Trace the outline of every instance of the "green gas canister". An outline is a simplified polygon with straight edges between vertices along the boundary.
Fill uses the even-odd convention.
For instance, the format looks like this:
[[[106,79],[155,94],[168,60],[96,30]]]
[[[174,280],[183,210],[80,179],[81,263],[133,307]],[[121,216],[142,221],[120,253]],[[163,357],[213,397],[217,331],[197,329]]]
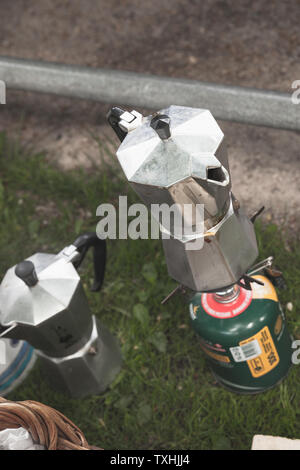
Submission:
[[[261,275],[252,276],[261,283],[253,283],[250,290],[238,285],[215,293],[196,293],[190,301],[190,314],[193,327],[200,337],[200,346],[207,358],[213,373],[219,383],[232,391],[243,393],[257,393],[265,391],[280,382],[287,374],[291,365],[292,348],[291,347],[292,339],[288,331],[285,317],[277,296],[275,288],[268,278]]]

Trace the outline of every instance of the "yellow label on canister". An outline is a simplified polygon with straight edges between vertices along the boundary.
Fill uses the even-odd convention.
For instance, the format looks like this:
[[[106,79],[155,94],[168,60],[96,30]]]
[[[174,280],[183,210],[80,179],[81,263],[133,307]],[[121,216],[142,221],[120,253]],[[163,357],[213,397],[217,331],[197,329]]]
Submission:
[[[200,346],[205,353],[209,356],[218,361],[228,363],[230,362],[230,358],[228,356],[224,356],[220,354],[214,352],[209,349],[202,344],[200,344]]]
[[[273,300],[278,303],[278,299],[276,291],[271,281],[264,276],[260,275],[256,275],[252,276],[252,277],[264,283],[262,285],[253,282],[252,287],[253,299],[268,299]]]
[[[276,336],[278,336],[282,329],[283,323],[283,318],[281,314],[279,314],[276,320],[276,322],[274,328],[274,332]]]
[[[257,341],[260,347],[260,354],[255,357],[247,361],[248,366],[253,377],[257,378],[264,375],[269,372],[277,366],[280,360],[275,346],[271,335],[268,327],[266,326],[255,335],[239,343],[240,346],[250,343],[254,341]]]

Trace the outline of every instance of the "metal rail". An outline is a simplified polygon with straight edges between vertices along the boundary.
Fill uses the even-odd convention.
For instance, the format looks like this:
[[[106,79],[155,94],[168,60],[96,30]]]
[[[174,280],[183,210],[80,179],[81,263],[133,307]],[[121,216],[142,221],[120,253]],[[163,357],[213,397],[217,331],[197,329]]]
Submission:
[[[149,75],[113,70],[92,68],[4,57],[0,57],[0,79],[5,82],[7,88],[52,94],[75,98],[94,100],[106,103],[153,109],[159,109],[173,104],[187,106],[208,108],[214,115],[218,119],[291,130],[300,130],[300,106],[292,103],[291,94],[241,87],[207,83],[194,80],[173,78]]]

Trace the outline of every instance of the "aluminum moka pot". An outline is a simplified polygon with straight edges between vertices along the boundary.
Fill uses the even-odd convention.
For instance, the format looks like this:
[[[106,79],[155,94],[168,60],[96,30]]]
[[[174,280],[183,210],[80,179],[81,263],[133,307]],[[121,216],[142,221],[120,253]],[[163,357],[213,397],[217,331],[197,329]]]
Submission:
[[[82,262],[89,248],[93,246],[95,279],[92,291],[99,291],[104,278],[106,255],[106,242],[98,238],[95,233],[86,233],[57,254],[36,253],[8,270],[0,286],[0,337],[19,339],[25,340],[34,347],[42,363],[43,370],[47,375],[52,386],[59,391],[68,392],[73,398],[102,393],[113,380],[120,369],[122,360],[119,346],[116,340],[111,334],[90,311],[87,299],[77,270]]]
[[[112,108],[108,115],[108,121],[122,142],[116,155],[131,186],[149,208],[154,218],[153,205],[163,205],[182,207],[187,204],[192,208],[187,225],[192,229],[189,235],[177,236],[171,224],[167,228],[161,219],[156,218],[160,224],[162,232],[168,234],[170,238],[163,238],[163,245],[169,274],[181,284],[195,291],[206,291],[217,290],[232,285],[241,279],[254,262],[258,255],[258,249],[252,221],[248,218],[231,192],[231,181],[224,135],[209,110],[179,106],[171,106],[145,118],[136,111],[128,112],[116,107]],[[195,223],[195,212],[200,205],[203,209],[203,224],[199,230]],[[190,245],[196,241],[201,242],[198,250]],[[186,217],[183,210],[182,217]]]

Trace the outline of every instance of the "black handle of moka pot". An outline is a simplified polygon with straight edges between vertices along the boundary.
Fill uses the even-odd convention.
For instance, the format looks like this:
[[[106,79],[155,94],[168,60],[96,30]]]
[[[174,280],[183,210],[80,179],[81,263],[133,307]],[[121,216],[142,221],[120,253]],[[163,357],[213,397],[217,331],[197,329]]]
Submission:
[[[109,123],[121,142],[123,141],[127,134],[124,130],[119,127],[119,122],[121,119],[121,115],[126,111],[122,109],[117,107],[112,107],[108,113],[107,116],[108,123]]]
[[[93,247],[93,252],[94,274],[95,276],[93,285],[90,291],[99,291],[102,285],[104,278],[106,262],[106,240],[99,239],[95,232],[90,232],[81,235],[77,238],[73,244],[77,249],[81,255],[80,258],[73,262],[74,267],[78,269],[84,259],[87,252],[90,247]]]

